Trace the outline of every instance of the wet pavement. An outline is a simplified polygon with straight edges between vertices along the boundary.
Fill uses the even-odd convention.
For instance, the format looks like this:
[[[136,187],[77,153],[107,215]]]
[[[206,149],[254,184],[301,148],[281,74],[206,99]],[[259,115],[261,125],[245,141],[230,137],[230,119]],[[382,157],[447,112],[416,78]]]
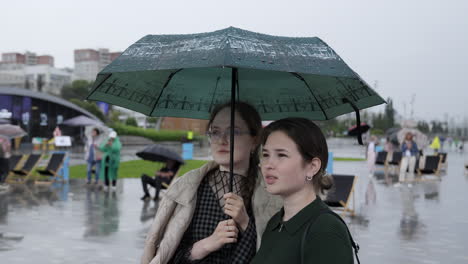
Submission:
[[[0,263],[137,263],[141,254],[145,236],[158,205],[157,202],[142,203],[139,199],[142,194],[139,179],[123,179],[118,181],[117,192],[107,192],[86,186],[82,180],[74,180],[67,184],[59,184],[48,187],[21,185],[12,187],[8,193],[0,193]],[[362,263],[468,263],[468,252],[465,248],[468,243],[468,213],[465,209],[468,201],[468,177],[464,171],[464,164],[468,156],[453,152],[448,154],[448,168],[441,181],[430,181],[415,183],[412,188],[405,186],[397,188],[391,183],[396,177],[385,177],[380,172],[370,180],[365,162],[334,162],[334,173],[343,174],[354,174],[359,176],[355,196],[357,216],[345,218],[355,239],[361,247],[359,254]]]

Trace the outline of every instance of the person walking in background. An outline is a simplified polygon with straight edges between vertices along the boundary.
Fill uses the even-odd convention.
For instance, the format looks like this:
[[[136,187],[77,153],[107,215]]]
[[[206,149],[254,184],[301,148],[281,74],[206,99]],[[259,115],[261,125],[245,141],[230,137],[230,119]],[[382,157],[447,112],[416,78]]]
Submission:
[[[99,150],[100,143],[100,132],[97,128],[93,128],[91,132],[91,136],[85,145],[85,159],[87,163],[87,184],[91,184],[93,170],[95,175],[95,184],[98,184],[99,180],[99,173],[101,165],[102,154]]]
[[[118,175],[118,170],[120,163],[120,151],[122,146],[116,132],[112,131],[106,141],[102,142],[99,148],[102,152],[101,168],[99,175],[101,180],[103,180],[106,190],[109,190],[111,182],[112,184],[112,190],[115,191],[116,189],[116,183]]]
[[[53,132],[53,136],[55,137],[62,136],[62,133],[59,127],[57,126],[56,126]]]
[[[401,149],[403,155],[400,168],[399,178],[399,182],[394,187],[398,187],[405,181],[410,181],[409,185],[407,186],[412,187],[411,181],[414,181],[414,173],[416,161],[416,158],[419,152],[417,144],[413,140],[413,136],[411,132],[409,132],[405,135],[405,139],[402,144]],[[408,169],[408,177],[405,177]]]
[[[376,150],[376,144],[378,144],[378,140],[376,136],[372,135],[368,144],[366,156],[367,156],[367,164],[369,172],[369,178],[372,178],[374,174],[375,170]]]
[[[154,178],[151,177],[144,173],[141,177],[142,187],[144,192],[144,196],[140,199],[144,201],[151,198],[148,188],[148,184],[156,189],[154,200],[159,199],[159,194],[161,189],[163,189],[163,183],[169,185],[180,167],[180,163],[176,161],[172,160],[168,160],[165,166],[156,172]]]
[[[6,138],[7,137],[0,136],[0,190],[3,189],[7,189],[9,185],[5,185],[5,180],[10,170],[10,164],[9,160],[11,156],[11,144],[10,139]]]

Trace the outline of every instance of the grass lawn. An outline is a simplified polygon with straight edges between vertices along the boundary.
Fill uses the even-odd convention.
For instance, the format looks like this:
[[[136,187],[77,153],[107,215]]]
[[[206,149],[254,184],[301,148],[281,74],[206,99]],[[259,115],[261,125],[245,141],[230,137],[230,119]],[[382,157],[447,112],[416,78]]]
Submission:
[[[122,162],[120,165],[118,178],[138,178],[144,173],[153,176],[155,171],[161,168],[165,164],[158,162],[153,162],[141,160],[134,160],[132,161]],[[200,167],[208,161],[200,160],[188,160],[185,165],[180,168],[178,175],[180,176],[191,170],[195,169]],[[86,178],[86,166],[84,163],[83,165],[70,166],[70,178]],[[362,158],[345,158],[335,157],[333,161],[366,161]]]
[[[132,161],[122,162],[120,165],[118,178],[138,178],[144,173],[153,176],[156,170],[160,169],[164,164],[159,162],[153,162],[141,160],[134,160]],[[201,160],[188,160],[180,169],[178,175],[180,176],[191,170],[195,169],[200,167],[208,161]],[[82,165],[70,166],[70,178],[86,178],[86,164]]]

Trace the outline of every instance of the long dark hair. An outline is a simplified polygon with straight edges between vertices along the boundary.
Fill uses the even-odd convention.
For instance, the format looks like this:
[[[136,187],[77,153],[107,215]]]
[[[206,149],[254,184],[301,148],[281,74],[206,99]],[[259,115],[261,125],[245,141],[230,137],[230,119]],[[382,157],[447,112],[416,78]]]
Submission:
[[[265,145],[267,139],[270,134],[276,131],[280,131],[286,134],[296,145],[298,150],[302,157],[304,162],[310,162],[313,158],[317,158],[321,160],[321,167],[317,173],[313,176],[312,183],[316,193],[322,193],[332,187],[333,183],[332,177],[326,175],[325,170],[327,166],[328,158],[328,149],[325,137],[320,129],[316,124],[309,120],[304,118],[286,118],[273,122],[264,128],[261,138],[262,145]]]
[[[249,209],[251,204],[251,200],[255,186],[256,181],[258,174],[258,169],[257,165],[259,162],[259,138],[262,129],[261,118],[259,114],[253,106],[245,102],[239,101],[235,101],[235,111],[239,114],[240,118],[246,122],[248,128],[251,136],[256,137],[255,147],[253,151],[251,152],[249,160],[249,168],[247,174],[245,188],[241,190],[241,194],[245,204],[246,208]],[[212,112],[209,121],[207,125],[207,130],[209,130],[216,115],[223,109],[232,107],[230,102],[229,102],[223,104],[217,105]]]

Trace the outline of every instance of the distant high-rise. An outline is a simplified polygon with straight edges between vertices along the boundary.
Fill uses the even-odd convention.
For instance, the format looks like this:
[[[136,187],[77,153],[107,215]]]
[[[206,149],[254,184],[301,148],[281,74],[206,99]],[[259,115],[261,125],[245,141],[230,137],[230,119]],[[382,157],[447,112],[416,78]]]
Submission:
[[[45,92],[52,94],[59,95],[63,86],[71,83],[72,73],[68,70],[58,69],[54,67],[54,58],[49,55],[43,55],[37,56],[36,53],[30,52],[23,53],[11,52],[9,53],[2,53],[2,61],[0,61],[0,86],[14,88],[26,88],[34,91]]]
[[[75,64],[74,71],[74,80],[81,80],[94,81],[99,71],[100,71],[109,64],[122,53],[120,52],[111,52],[107,49],[100,49],[96,50],[92,49],[78,49],[74,51],[74,60]]]
[[[1,62],[3,67],[1,68],[10,68],[10,70],[13,65],[49,65],[53,67],[54,65],[54,59],[52,56],[48,55],[43,55],[37,56],[36,53],[28,52],[24,53],[24,54],[13,52],[9,53],[3,53],[2,56],[2,60]]]

